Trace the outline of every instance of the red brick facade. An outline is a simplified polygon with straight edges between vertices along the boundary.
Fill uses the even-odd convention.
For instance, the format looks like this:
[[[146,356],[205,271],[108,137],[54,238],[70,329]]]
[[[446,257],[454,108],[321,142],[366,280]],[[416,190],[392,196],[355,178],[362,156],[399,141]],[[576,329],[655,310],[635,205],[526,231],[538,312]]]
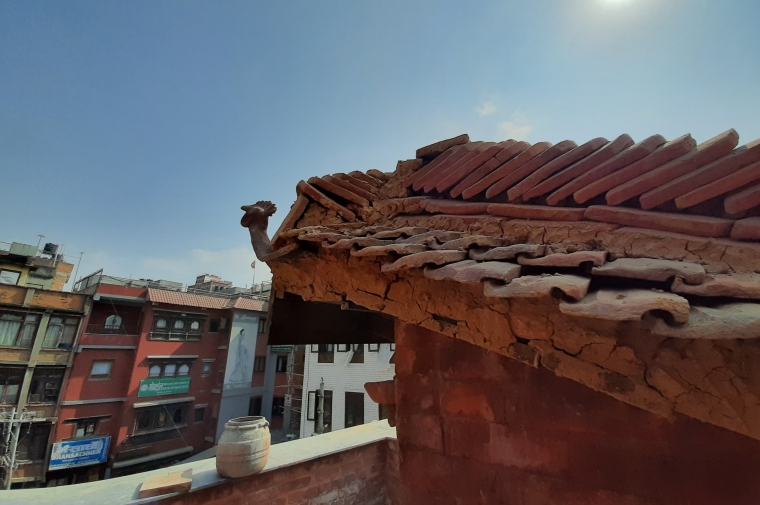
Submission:
[[[225,483],[187,494],[157,501],[158,504],[207,505],[241,505],[246,504],[289,505],[294,504],[369,505],[394,505],[398,503],[395,491],[388,489],[396,483],[398,468],[393,469],[394,454],[398,451],[395,441],[389,440],[340,452],[303,463],[291,465],[249,477],[231,480]]]
[[[756,471],[760,468],[760,442],[678,414],[673,423],[554,374],[543,368],[537,369],[464,342],[412,325],[398,323],[396,331],[396,400],[398,404],[397,423],[403,503],[469,504],[498,503],[529,505],[562,504],[595,505],[714,504],[753,505],[759,502],[760,486]]]

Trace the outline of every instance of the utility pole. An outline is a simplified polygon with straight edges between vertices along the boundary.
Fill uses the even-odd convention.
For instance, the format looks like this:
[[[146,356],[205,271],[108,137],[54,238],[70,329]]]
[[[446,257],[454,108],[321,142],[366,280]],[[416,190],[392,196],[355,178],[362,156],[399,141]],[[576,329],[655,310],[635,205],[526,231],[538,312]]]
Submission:
[[[16,455],[20,434],[21,426],[24,420],[24,416],[28,413],[24,410],[18,413],[18,419],[16,418],[17,414],[17,410],[14,406],[10,415],[10,419],[2,419],[3,427],[3,453],[0,459],[0,467],[5,468],[5,476],[4,489],[8,491],[11,487],[12,476],[18,466],[16,462]]]
[[[322,377],[320,380],[319,395],[317,417],[317,423],[316,430],[318,434],[322,434],[324,431],[324,381]]]

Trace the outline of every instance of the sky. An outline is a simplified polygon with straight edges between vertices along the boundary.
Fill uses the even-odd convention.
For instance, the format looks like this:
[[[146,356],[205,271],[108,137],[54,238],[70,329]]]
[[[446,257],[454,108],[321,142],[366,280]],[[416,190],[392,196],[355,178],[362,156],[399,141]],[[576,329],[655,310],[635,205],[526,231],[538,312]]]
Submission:
[[[243,286],[253,281],[253,255],[247,231],[240,226],[241,205],[269,199],[280,208],[269,223],[274,231],[295,199],[295,184],[312,176],[375,168],[390,173],[398,160],[413,158],[416,148],[466,132],[474,140],[582,141],[628,133],[637,141],[656,133],[671,139],[690,132],[699,143],[734,127],[743,144],[760,137],[760,1],[702,0],[363,1],[109,1],[76,2],[4,0],[0,8],[0,241],[36,244],[41,233],[45,242],[63,243],[72,263],[84,252],[78,277],[103,268],[108,275],[193,282],[197,274],[214,273]],[[256,283],[272,277],[265,265],[257,261]]]

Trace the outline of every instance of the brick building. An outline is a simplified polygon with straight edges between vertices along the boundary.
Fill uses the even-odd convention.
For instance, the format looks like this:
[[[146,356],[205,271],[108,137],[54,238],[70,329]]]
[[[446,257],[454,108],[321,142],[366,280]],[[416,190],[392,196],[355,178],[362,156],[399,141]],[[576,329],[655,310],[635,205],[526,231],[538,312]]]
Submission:
[[[44,481],[49,458],[49,443],[53,434],[53,427],[60,413],[61,392],[74,356],[73,349],[90,308],[90,300],[86,295],[60,292],[69,278],[73,265],[64,261],[51,244],[41,251],[36,246],[14,243],[0,251],[0,429],[0,483],[17,487],[37,486]],[[18,426],[18,442],[13,460],[14,448],[12,432],[14,426]]]
[[[101,271],[79,280],[75,288],[79,296],[88,295],[93,299],[92,310],[85,329],[76,347],[76,354],[66,386],[55,430],[53,454],[70,452],[79,447],[104,447],[101,457],[67,462],[51,461],[48,479],[60,485],[135,473],[167,465],[214,446],[218,424],[226,421],[220,415],[228,360],[228,347],[241,319],[250,318],[255,322],[247,329],[251,335],[236,345],[250,350],[248,362],[240,364],[236,372],[245,374],[239,379],[250,384],[259,329],[264,332],[267,303],[266,299],[246,295],[197,294],[184,291],[180,283],[124,279],[105,275]]]

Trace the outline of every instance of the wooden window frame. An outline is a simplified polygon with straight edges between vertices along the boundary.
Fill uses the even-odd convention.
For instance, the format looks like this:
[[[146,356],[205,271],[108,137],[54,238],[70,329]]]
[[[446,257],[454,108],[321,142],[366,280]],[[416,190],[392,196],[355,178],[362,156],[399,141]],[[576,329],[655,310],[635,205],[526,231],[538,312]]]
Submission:
[[[109,359],[105,360],[93,360],[91,363],[91,369],[90,374],[88,378],[89,381],[95,381],[110,380],[113,369],[114,361],[113,359]],[[104,374],[98,374],[97,376],[93,375],[93,371],[96,363],[110,363],[108,374],[104,376]]]

